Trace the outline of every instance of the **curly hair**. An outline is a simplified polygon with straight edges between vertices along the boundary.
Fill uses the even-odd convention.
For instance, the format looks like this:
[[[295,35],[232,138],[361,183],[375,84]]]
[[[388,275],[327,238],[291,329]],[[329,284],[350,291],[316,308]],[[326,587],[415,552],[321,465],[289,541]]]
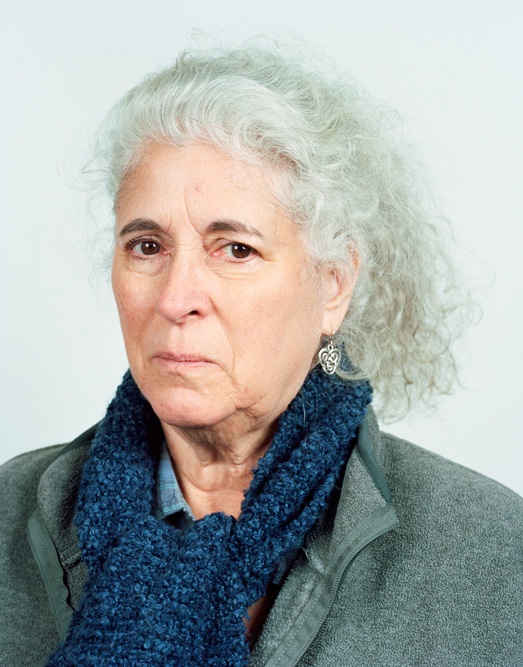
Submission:
[[[345,320],[336,335],[337,345],[343,345],[354,367],[351,372],[337,371],[349,381],[368,377],[377,392],[379,416],[390,420],[399,417],[419,403],[432,406],[436,395],[450,393],[458,374],[453,344],[474,315],[468,292],[462,288],[451,254],[451,238],[446,221],[433,213],[433,201],[424,171],[404,141],[397,139],[398,115],[371,101],[363,89],[348,76],[305,65],[303,57],[284,54],[276,47],[247,45],[237,49],[183,51],[172,65],[147,76],[116,103],[100,129],[94,148],[94,168],[114,206],[122,183],[135,167],[152,141],[181,146],[194,142],[205,142],[247,163],[271,167],[281,178],[273,183],[274,196],[301,228],[314,264],[348,265],[349,254],[358,253],[360,271]]]

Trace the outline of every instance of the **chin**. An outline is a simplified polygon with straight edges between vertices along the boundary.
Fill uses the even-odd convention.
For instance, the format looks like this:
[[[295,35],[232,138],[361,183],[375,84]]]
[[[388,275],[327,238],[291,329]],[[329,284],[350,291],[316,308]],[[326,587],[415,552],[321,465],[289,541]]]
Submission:
[[[153,410],[162,423],[181,428],[200,428],[211,427],[226,419],[234,414],[235,409],[229,409],[221,402],[216,400],[215,396],[223,396],[223,394],[207,395],[192,389],[178,387],[165,390],[156,387],[144,394],[150,403]]]

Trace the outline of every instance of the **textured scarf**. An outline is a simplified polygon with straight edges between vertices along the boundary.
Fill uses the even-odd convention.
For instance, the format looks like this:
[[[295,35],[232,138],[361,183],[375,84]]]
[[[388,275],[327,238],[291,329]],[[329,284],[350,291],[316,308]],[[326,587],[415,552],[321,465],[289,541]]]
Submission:
[[[238,520],[217,512],[196,521],[185,533],[167,524],[154,514],[154,487],[161,428],[151,408],[128,372],[98,429],[80,487],[76,518],[79,542],[89,575],[82,601],[73,616],[67,637],[49,661],[48,667],[67,666],[241,667],[249,662],[249,649],[244,622],[249,607],[263,595],[280,560],[296,548],[327,506],[348,457],[353,439],[372,396],[368,383],[350,385],[317,369],[310,373],[296,398],[279,418],[277,429],[266,455],[258,462]]]

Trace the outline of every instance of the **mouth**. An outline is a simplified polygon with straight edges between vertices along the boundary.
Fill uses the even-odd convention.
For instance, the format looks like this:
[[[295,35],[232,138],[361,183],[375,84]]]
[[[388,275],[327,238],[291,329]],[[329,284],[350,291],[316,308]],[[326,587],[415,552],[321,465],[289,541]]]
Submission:
[[[170,352],[165,352],[161,351],[153,356],[153,360],[157,362],[162,366],[168,370],[176,371],[203,368],[217,365],[213,361],[201,355],[186,353],[182,353],[174,354]]]

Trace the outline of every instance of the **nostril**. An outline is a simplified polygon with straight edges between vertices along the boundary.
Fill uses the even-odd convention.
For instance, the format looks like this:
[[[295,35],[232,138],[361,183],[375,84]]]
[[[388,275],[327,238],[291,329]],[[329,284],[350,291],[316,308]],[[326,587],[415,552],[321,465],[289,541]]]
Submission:
[[[189,313],[191,316],[192,314],[197,315],[198,313],[198,311],[194,310]]]

